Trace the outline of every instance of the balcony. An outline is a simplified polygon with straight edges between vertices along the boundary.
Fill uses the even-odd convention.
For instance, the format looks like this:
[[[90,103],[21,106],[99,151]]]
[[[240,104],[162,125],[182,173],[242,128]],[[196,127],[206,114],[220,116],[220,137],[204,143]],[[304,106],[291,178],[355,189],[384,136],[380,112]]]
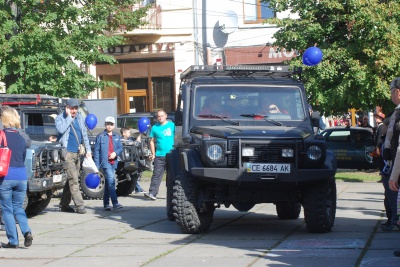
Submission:
[[[142,19],[148,22],[147,23],[147,24],[140,27],[139,29],[144,30],[161,30],[162,25],[161,6],[159,5],[157,6],[155,5],[149,9],[147,13],[147,16]]]
[[[135,29],[130,32],[127,32],[125,27],[122,24],[121,26],[116,33],[122,33],[126,34],[139,33],[145,32],[148,33],[149,31],[152,32],[155,30],[158,31],[162,29],[162,25],[161,6],[159,5],[153,4],[149,9],[146,16],[142,18],[142,21],[144,21],[147,23],[144,25],[142,25]],[[132,7],[132,11],[134,11],[142,7],[141,4],[136,4],[136,5]]]

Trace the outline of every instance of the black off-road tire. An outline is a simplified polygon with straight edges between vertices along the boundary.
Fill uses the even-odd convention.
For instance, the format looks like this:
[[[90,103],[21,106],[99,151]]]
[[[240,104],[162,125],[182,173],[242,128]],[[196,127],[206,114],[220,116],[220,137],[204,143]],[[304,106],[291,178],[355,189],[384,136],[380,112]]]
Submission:
[[[85,182],[85,178],[86,176],[84,171],[82,169],[80,172],[79,179],[80,189],[82,193],[83,198],[86,199],[94,199],[92,200],[100,199],[98,200],[103,199],[105,187],[105,176],[102,169],[100,169],[98,175],[99,175],[101,179],[100,180],[99,186],[93,189],[87,187]]]
[[[191,234],[207,232],[212,222],[215,209],[214,203],[205,203],[201,209],[197,206],[201,204],[201,199],[204,194],[204,190],[195,182],[190,174],[185,171],[181,171],[177,177],[173,189],[172,206],[173,204],[173,214],[180,228],[183,233]]]
[[[116,188],[116,192],[117,196],[127,196],[131,194],[134,191],[137,184],[138,179],[138,175],[136,174],[132,175],[131,176],[131,181],[125,181],[117,184]],[[122,178],[125,179],[125,177]]]
[[[285,220],[292,219],[298,219],[301,211],[301,204],[297,202],[277,202],[276,204],[276,208],[277,214],[280,219],[287,219]]]
[[[255,203],[247,203],[243,202],[239,202],[237,203],[232,203],[232,204],[238,211],[242,212],[246,212],[253,208],[255,205]]]
[[[332,227],[333,227],[336,213],[336,200],[337,200],[335,179],[332,178],[325,182],[311,185],[304,188],[302,193],[303,195],[303,205],[305,221],[308,232],[313,233],[323,233],[330,232]]]
[[[26,212],[27,205],[28,207],[29,199],[28,194],[29,193],[25,194],[25,196],[23,204],[23,208]],[[1,212],[1,207],[0,210]]]
[[[173,203],[172,205],[173,197],[173,190],[175,183],[175,175],[173,170],[168,170],[166,176],[166,185],[167,189],[166,198],[166,209],[167,217],[169,221],[174,221],[175,219],[175,217],[173,213]]]
[[[173,221],[175,220],[175,216],[173,214],[173,203],[172,205],[173,197],[173,188],[175,184],[176,176],[176,172],[178,163],[177,161],[178,159],[173,157],[173,154],[178,154],[174,152],[171,154],[167,155],[167,160],[166,186],[167,190],[166,195],[166,209],[167,217],[169,221]]]
[[[34,200],[29,201],[27,206],[25,210],[27,215],[30,216],[34,216],[40,213],[44,210],[45,210],[50,202],[52,197],[52,191],[48,191],[47,193],[46,191],[47,198],[33,201]]]

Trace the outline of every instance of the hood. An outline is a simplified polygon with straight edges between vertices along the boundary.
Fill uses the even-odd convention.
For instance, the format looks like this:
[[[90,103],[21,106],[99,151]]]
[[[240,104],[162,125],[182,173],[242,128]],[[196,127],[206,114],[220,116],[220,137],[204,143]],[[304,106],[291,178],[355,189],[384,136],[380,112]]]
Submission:
[[[192,128],[191,133],[193,133],[201,135],[207,133],[212,137],[223,138],[289,138],[287,139],[298,138],[304,139],[312,134],[311,129],[295,127],[278,127],[274,126],[270,127],[266,126],[255,126],[251,127],[247,126],[215,126],[211,127],[200,126]]]
[[[53,148],[62,148],[62,144],[59,142],[41,141],[37,141],[35,140],[34,142],[33,140],[30,148],[34,149]]]

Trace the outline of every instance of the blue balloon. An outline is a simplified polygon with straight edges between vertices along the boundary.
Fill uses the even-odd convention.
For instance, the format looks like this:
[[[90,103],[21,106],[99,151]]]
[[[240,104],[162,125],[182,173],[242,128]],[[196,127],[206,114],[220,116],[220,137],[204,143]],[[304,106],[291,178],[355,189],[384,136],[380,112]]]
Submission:
[[[85,122],[88,128],[91,130],[95,128],[97,124],[97,117],[93,114],[88,114],[85,120]]]
[[[138,128],[140,133],[145,133],[150,126],[151,124],[150,125],[150,121],[147,117],[143,117],[139,119],[138,124]]]
[[[100,182],[100,178],[98,174],[94,173],[88,173],[85,179],[85,183],[88,188],[93,189],[97,188],[99,186]]]
[[[303,55],[302,61],[303,59],[303,64],[307,66],[314,66],[320,63],[322,59],[323,55],[322,51],[317,47],[311,47],[307,49]]]

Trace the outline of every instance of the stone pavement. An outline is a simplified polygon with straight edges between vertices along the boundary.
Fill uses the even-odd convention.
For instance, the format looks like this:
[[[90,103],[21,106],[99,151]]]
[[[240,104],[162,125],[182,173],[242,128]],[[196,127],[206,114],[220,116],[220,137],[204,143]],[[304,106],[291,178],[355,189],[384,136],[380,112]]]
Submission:
[[[158,200],[154,201],[144,199],[143,195],[134,194],[118,199],[125,208],[110,212],[103,211],[101,200],[86,200],[87,214],[82,215],[58,212],[59,198],[54,198],[44,213],[28,219],[34,236],[33,244],[30,248],[10,249],[0,249],[0,264],[7,267],[20,266],[184,266],[305,266],[309,267],[352,266],[400,266],[400,258],[393,257],[393,250],[400,249],[400,232],[382,232],[378,225],[384,220],[383,203],[383,186],[379,183],[359,183],[337,182],[338,202],[335,225],[331,233],[323,234],[310,234],[306,232],[302,214],[298,220],[279,220],[276,215],[275,206],[271,204],[258,204],[248,212],[238,212],[233,207],[216,209],[213,223],[209,233],[201,235],[181,234],[175,222],[167,221],[165,211],[165,186],[162,185]],[[0,231],[0,241],[7,242],[5,231]],[[142,188],[148,188],[148,182],[142,182]]]

